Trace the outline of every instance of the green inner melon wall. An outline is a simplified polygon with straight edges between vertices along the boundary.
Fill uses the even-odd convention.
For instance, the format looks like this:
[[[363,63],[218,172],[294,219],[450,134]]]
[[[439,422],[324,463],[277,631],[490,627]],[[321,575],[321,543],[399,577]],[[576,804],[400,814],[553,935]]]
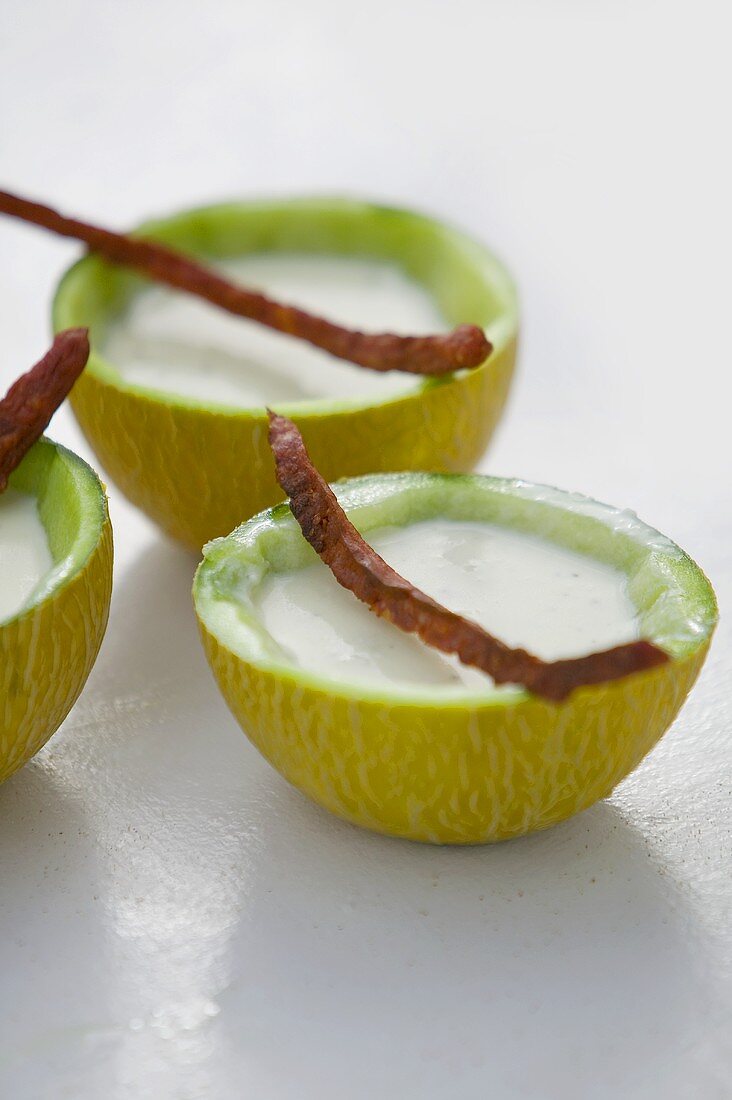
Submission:
[[[399,526],[435,518],[482,521],[499,524],[519,533],[540,536],[561,546],[587,555],[631,574],[647,555],[647,550],[633,539],[609,528],[595,518],[566,511],[549,504],[510,496],[483,488],[476,491],[470,478],[450,478],[448,493],[444,485],[432,484],[428,479],[417,489],[404,489],[399,494],[373,504],[359,504],[350,517],[363,532],[378,526],[392,525]],[[317,557],[292,522],[288,507],[284,504],[273,511],[273,518],[279,519],[278,529],[263,529],[258,541],[270,567],[279,570],[300,568]]]
[[[449,324],[471,322],[487,327],[492,342],[499,348],[515,326],[516,304],[512,286],[484,250],[461,235],[418,215],[365,204],[325,200],[283,203],[235,204],[211,207],[145,225],[141,231],[191,254],[222,259],[253,252],[292,251],[372,257],[394,262],[428,289]],[[81,261],[65,277],[54,308],[56,328],[81,324],[90,326],[96,343],[103,337],[105,324],[124,309],[133,294],[144,285],[143,281],[92,256]]]
[[[639,533],[632,535],[612,524],[614,515],[622,522],[623,514],[604,509],[604,518],[587,513],[593,502],[579,501],[564,493],[566,504],[541,499],[542,487],[531,487],[536,497],[528,497],[518,484],[482,477],[407,474],[381,478],[362,478],[343,483],[338,494],[355,525],[365,533],[378,526],[403,525],[437,517],[458,520],[475,520],[496,523],[523,534],[539,536],[626,572],[629,594],[638,612],[641,634],[654,639],[676,657],[691,651],[710,630],[716,616],[716,606],[710,586],[697,566],[677,546],[638,522]],[[254,591],[266,572],[299,569],[317,560],[285,504],[279,506],[207,548],[207,559],[199,574],[200,584],[215,600],[236,600]],[[248,627],[261,635],[261,626],[244,610]]]
[[[39,441],[26,456],[10,479],[10,485],[17,490],[33,495],[37,499],[40,518],[45,528],[53,561],[57,563],[69,555],[79,538],[81,523],[81,505],[74,474],[62,454],[46,441]]]

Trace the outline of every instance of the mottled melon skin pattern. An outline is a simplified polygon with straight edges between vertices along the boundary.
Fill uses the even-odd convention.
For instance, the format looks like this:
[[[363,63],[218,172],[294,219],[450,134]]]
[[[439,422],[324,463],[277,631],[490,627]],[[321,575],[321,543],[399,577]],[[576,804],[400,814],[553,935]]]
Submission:
[[[266,250],[368,256],[398,264],[430,291],[450,325],[468,321],[484,326],[495,351],[481,367],[427,383],[384,402],[322,400],[277,405],[297,423],[318,466],[329,479],[393,470],[456,472],[472,469],[485,451],[506,402],[515,363],[518,317],[516,291],[505,268],[484,248],[461,233],[421,215],[348,199],[318,198],[224,204],[188,212],[147,225],[141,231],[179,249],[210,260]],[[71,268],[58,287],[52,318],[56,331],[76,324],[91,327],[92,355],[70,398],[74,413],[99,462],[126,497],[175,538],[195,549],[281,499],[268,446],[265,409],[232,410],[129,385],[100,354],[105,328],[142,286],[140,279],[89,256]]]
[[[82,567],[40,603],[0,627],[0,783],[36,754],[63,722],[80,694],[95,661],[106,629],[111,598],[113,549],[112,531],[102,491],[99,486],[103,516],[98,541]]]
[[[299,666],[266,630],[258,617],[256,593],[269,572],[297,570],[316,559],[286,504],[259,514],[226,537],[207,546],[192,589],[205,651],[224,698],[250,740],[291,783],[338,816],[375,831],[426,842],[464,844],[496,841],[546,828],[605,798],[639,763],[672,723],[702,666],[717,619],[716,599],[704,574],[678,546],[628,512],[546,486],[476,475],[405,473],[351,479],[333,485],[340,502],[360,531],[437,517],[502,523],[514,530],[543,537],[626,571],[629,595],[638,612],[640,633],[660,643],[671,658],[667,664],[614,682],[577,689],[559,705],[518,690],[500,691],[486,680],[485,691],[442,692],[430,686],[384,685],[332,680]]]
[[[70,400],[77,419],[99,462],[124,495],[174,538],[198,551],[208,539],[226,534],[243,520],[282,499],[267,438],[266,414],[244,418],[219,412],[168,406],[143,395],[114,388],[91,373],[81,375]],[[369,473],[404,470],[458,472],[472,469],[483,455],[504,408],[514,368],[516,346],[514,341],[475,371],[428,388],[420,394],[350,412],[294,419],[299,424],[314,462],[328,480]]]
[[[371,830],[423,842],[469,844],[503,840],[552,826],[607,796],[656,744],[677,714],[705,659],[706,645],[687,658],[603,687],[578,690],[559,706],[528,698],[514,706],[428,707],[339,698],[250,666],[224,647],[202,626],[203,644],[223,696],[241,726],[266,759],[295,786],[339,817]]]

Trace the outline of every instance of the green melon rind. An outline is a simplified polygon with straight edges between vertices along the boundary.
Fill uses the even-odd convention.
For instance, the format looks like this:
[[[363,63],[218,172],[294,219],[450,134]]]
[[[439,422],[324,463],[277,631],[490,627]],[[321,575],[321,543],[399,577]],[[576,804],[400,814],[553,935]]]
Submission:
[[[411,390],[381,400],[313,401],[278,404],[278,409],[295,418],[319,467],[328,479],[396,469],[458,471],[472,468],[483,454],[507,399],[515,362],[518,321],[516,293],[508,273],[490,252],[464,235],[423,216],[346,199],[309,199],[222,204],[150,223],[141,230],[179,248],[209,258],[277,249],[369,255],[394,260],[427,285],[450,323],[473,321],[484,326],[496,349],[483,366],[444,378],[417,382]],[[229,532],[244,516],[254,514],[280,497],[267,443],[265,410],[232,408],[129,384],[98,352],[106,325],[144,283],[138,277],[88,256],[68,271],[57,290],[53,310],[54,329],[87,324],[92,330],[92,355],[70,398],[74,412],[99,461],[126,496],[173,536],[198,549],[207,539]]]
[[[436,517],[477,520],[501,524],[524,533],[537,535],[621,569],[628,575],[629,595],[638,610],[641,632],[677,658],[685,657],[710,636],[717,619],[717,606],[712,588],[701,570],[676,544],[626,510],[618,510],[578,494],[570,494],[549,486],[484,476],[406,473],[356,478],[334,483],[335,493],[357,527],[365,533],[372,527],[406,524]],[[276,643],[266,634],[248,602],[252,591],[268,570],[297,569],[317,559],[285,504],[258,514],[228,536],[207,544],[195,579],[194,594],[199,613],[218,637],[241,658],[320,688],[349,697],[383,697],[384,688],[334,683],[290,664]],[[506,693],[486,691],[478,695],[466,688],[433,690],[393,686],[394,695],[440,706],[495,702],[505,706]]]
[[[677,715],[703,664],[709,643],[702,643],[691,656],[603,687],[576,690],[560,707],[525,696],[505,706],[401,700],[395,696],[350,698],[337,686],[331,691],[292,679],[239,658],[200,622],[204,650],[225,701],[252,743],[282,776],[319,805],[352,824],[385,834],[428,843],[475,844],[499,841],[547,828],[606,798],[654,746]]]
[[[48,536],[54,567],[16,614],[0,623],[0,782],[9,776],[41,748],[68,714],[81,691],[96,658],[106,627],[111,596],[113,548],[111,528],[104,491],[94,471],[75,454],[43,438],[31,450],[9,480],[14,489],[36,495],[40,514]]]
[[[150,237],[203,259],[220,260],[258,252],[287,251],[367,257],[394,262],[430,292],[448,324],[474,323],[483,326],[497,354],[516,341],[518,324],[517,290],[503,264],[486,248],[458,230],[416,212],[348,199],[334,197],[252,201],[212,205],[144,223],[134,234]],[[107,324],[122,313],[132,297],[146,287],[147,281],[96,256],[83,257],[62,276],[53,303],[54,331],[80,324],[89,326],[97,348]],[[260,418],[264,407],[241,408],[159,390],[129,382],[95,347],[85,374],[97,377],[120,390],[145,396],[170,407],[193,409],[242,418]],[[448,384],[452,380],[425,378],[409,394],[366,398],[309,400],[281,404],[284,413],[318,416],[365,409]]]
[[[330,681],[291,665],[258,622],[250,597],[267,570],[297,568],[315,559],[285,504],[260,514],[230,535],[207,546],[194,583],[194,598],[205,652],[226,702],[254,745],[287,780],[329,811],[357,825],[391,835],[432,843],[476,844],[510,838],[550,826],[606,797],[654,746],[679,711],[703,664],[717,617],[716,599],[703,573],[677,546],[630,514],[547,487],[491,478],[407,474],[356,479],[334,486],[342,503],[361,530],[396,522],[413,522],[437,515],[503,522],[625,568],[644,627],[673,654],[668,664],[609,683],[576,689],[562,704],[548,703],[523,691],[487,689],[481,694],[466,689],[384,688]]]

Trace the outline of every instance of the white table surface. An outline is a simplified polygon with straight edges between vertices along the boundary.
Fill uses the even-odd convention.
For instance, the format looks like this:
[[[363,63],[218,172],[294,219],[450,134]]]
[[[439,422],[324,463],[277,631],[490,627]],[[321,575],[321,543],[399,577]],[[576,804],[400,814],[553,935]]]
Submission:
[[[199,645],[188,594],[195,559],[159,534],[109,486],[116,541],[116,582],[109,632],[84,694],[60,732],[33,762],[0,789],[0,1096],[18,1100],[194,1100],[371,1098],[715,1100],[732,1095],[732,764],[729,624],[722,620],[707,668],[675,726],[639,770],[606,802],[543,835],[476,850],[435,849],[368,835],[329,817],[286,785],[250,747],[219,698]],[[573,488],[633,509],[685,546],[714,580],[724,613],[732,594],[730,495],[730,75],[723,6],[645,2],[349,3],[21,2],[5,1],[0,36],[0,174],[5,184],[117,225],[205,199],[272,192],[344,191],[422,207],[464,225],[499,250],[515,271],[524,303],[521,369],[510,408],[483,469]],[[0,378],[4,383],[39,357],[47,341],[49,294],[76,247],[18,225],[0,223]],[[51,433],[91,457],[67,411],[61,412]]]

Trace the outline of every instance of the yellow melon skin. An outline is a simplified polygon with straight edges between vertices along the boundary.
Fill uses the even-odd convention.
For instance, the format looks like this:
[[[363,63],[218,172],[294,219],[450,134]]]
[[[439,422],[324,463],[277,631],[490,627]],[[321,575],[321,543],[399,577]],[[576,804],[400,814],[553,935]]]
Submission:
[[[703,664],[718,616],[714,592],[701,570],[676,544],[629,512],[547,486],[516,480],[473,475],[404,473],[375,475],[338,482],[333,487],[344,510],[361,532],[436,518],[496,523],[589,556],[625,572],[628,594],[637,609],[639,635],[654,640],[670,656],[666,664],[612,682],[578,688],[558,705],[521,690],[497,690],[489,680],[481,691],[438,692],[430,685],[354,683],[311,670],[268,632],[260,617],[257,594],[268,576],[296,571],[317,560],[286,503],[257,515],[226,537],[207,545],[194,582],[193,596],[206,655],[224,698],[249,739],[283,776],[320,805],[356,825],[383,833],[433,843],[469,844],[497,841],[546,828],[605,798],[654,746],[677,715]]]
[[[472,469],[485,451],[505,405],[515,365],[518,318],[517,296],[508,272],[488,250],[460,232],[422,215],[348,199],[318,198],[222,204],[188,212],[144,226],[140,232],[210,261],[260,251],[293,251],[374,257],[400,266],[430,291],[449,324],[471,322],[483,325],[495,351],[480,368],[425,382],[402,394],[380,402],[363,400],[278,403],[278,409],[295,419],[321,472],[330,479],[390,470],[458,472]],[[226,534],[244,519],[281,499],[267,442],[265,409],[226,408],[130,385],[102,354],[105,327],[144,285],[140,279],[89,256],[69,270],[58,288],[52,317],[56,331],[76,324],[91,327],[92,355],[70,398],[74,413],[101,465],[124,495],[176,539],[197,550],[209,539]]]
[[[418,841],[446,844],[478,844],[519,836],[556,824],[607,796],[655,745],[676,716],[703,663],[707,647],[701,647],[693,655],[607,685],[577,690],[559,706],[528,697],[514,705],[459,706],[401,704],[337,697],[251,665],[224,647],[202,624],[201,633],[207,657],[226,702],[252,742],[286,779],[331,813],[369,830]]]
[[[65,719],[80,694],[95,661],[106,629],[111,595],[113,549],[112,530],[101,485],[95,480],[98,491],[99,520],[93,547],[83,564],[37,605],[0,626],[0,783],[6,779],[39,751]],[[86,469],[90,478],[95,477],[81,460],[44,440],[35,447],[52,448]]]
[[[99,462],[123,494],[173,537],[197,551],[208,540],[227,533],[244,519],[281,499],[267,438],[266,414],[242,416],[166,404],[137,393],[118,389],[91,372],[83,374],[72,391],[71,404],[77,419]],[[294,418],[319,469],[329,480],[372,472],[403,470],[457,472],[472,469],[485,451],[506,402],[515,363],[514,340],[483,366],[465,376],[431,386],[419,395],[348,412]]]

